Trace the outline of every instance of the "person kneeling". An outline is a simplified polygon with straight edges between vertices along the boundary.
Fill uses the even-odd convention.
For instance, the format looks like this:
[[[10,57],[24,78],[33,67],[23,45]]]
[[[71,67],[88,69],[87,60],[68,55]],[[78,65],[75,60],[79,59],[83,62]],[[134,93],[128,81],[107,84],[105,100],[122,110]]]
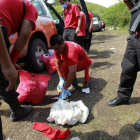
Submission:
[[[57,88],[58,89],[62,89],[60,96],[61,99],[65,99],[73,93],[78,89],[78,85],[76,77],[76,72],[78,72],[84,70],[85,70],[85,84],[87,84],[87,82],[89,79],[89,75],[88,73],[89,67],[93,60],[89,59],[84,50],[81,46],[73,42],[69,41],[64,41],[64,40],[60,35],[56,34],[55,34],[51,36],[50,41],[51,48],[54,49],[54,53],[56,65],[58,75],[60,80],[58,85]],[[66,80],[66,82],[64,81]],[[64,79],[65,77],[65,80]]]

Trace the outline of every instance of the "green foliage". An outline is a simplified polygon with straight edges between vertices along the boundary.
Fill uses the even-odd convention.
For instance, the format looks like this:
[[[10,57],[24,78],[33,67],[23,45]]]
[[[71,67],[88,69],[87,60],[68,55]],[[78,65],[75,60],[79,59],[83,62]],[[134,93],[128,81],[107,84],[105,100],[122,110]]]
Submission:
[[[107,26],[112,26],[116,25],[114,26],[124,27],[128,25],[130,21],[130,16],[131,16],[127,6],[121,1],[119,0],[119,3],[115,4],[116,5],[111,6],[108,8],[106,8],[100,5],[88,2],[85,2],[87,7],[87,10],[91,12],[92,12],[93,16],[99,16],[100,18],[100,20],[104,20],[105,21]],[[54,7],[61,16],[62,14],[62,6],[60,4],[59,0],[55,0],[55,2],[53,4]],[[74,3],[80,5],[81,7],[80,1],[81,0],[71,0],[70,3]]]
[[[88,2],[85,2],[87,7],[87,10],[93,13],[93,17],[94,15],[98,15],[102,20],[105,10],[108,9],[104,7],[97,4],[92,3]],[[60,4],[59,0],[56,0],[53,4],[54,7],[61,16],[62,14],[62,6]],[[80,1],[81,0],[71,0],[70,3],[74,3],[80,6],[81,6]]]
[[[130,11],[129,11],[127,6],[122,2],[120,1],[119,3],[112,6],[107,9],[106,10],[104,14],[104,20],[105,20],[107,25],[110,26],[114,26],[114,25],[116,26],[123,27],[129,24],[130,18]]]
[[[104,18],[104,12],[105,12],[107,8],[104,7],[97,4],[86,2],[86,4],[88,11],[92,12],[93,16],[97,16],[98,15],[102,21]]]

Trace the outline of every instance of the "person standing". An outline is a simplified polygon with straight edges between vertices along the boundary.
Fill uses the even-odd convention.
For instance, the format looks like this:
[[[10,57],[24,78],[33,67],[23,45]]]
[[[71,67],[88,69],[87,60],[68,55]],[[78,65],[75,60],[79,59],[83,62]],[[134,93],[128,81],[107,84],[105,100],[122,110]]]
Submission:
[[[105,32],[105,23],[106,25],[105,21],[102,21],[102,28]]]
[[[31,31],[35,29],[35,22],[38,16],[38,12],[35,6],[28,0],[17,0],[11,1],[1,0],[0,3],[0,19],[1,17],[0,26],[0,43],[1,41],[0,48],[0,96],[4,102],[5,101],[8,104],[11,109],[11,113],[10,118],[11,121],[16,121],[25,116],[29,114],[32,110],[33,109],[31,105],[30,105],[26,107],[21,107],[19,102],[17,98],[19,94],[15,91],[16,82],[18,75],[16,69],[20,69],[20,66],[16,64],[16,61],[19,55],[26,44],[29,38]],[[14,33],[18,32],[18,37],[16,41],[12,50],[11,54],[9,56],[9,52],[10,42],[8,38],[9,38],[11,34],[16,34]]]
[[[18,74],[15,68],[14,69],[14,65],[11,62],[10,57],[7,50],[3,35],[2,30],[0,25],[0,43],[1,41],[0,48],[0,60],[1,76],[3,73],[3,78],[5,78],[6,79],[8,84],[7,84],[5,89],[4,87],[4,92],[8,91],[7,92],[14,88],[16,84],[16,80],[18,76]],[[3,140],[2,129],[1,115],[0,117],[0,140]],[[0,79],[0,83],[1,81],[0,87],[0,91],[1,89],[2,84],[4,84],[4,82],[2,82],[1,77]]]
[[[89,33],[88,39],[84,39],[84,49],[87,55],[89,54],[89,52],[91,44],[92,35],[93,25],[93,17],[92,13],[88,11],[88,13],[90,21],[90,25],[88,31],[88,35]]]
[[[140,58],[139,60],[140,55],[140,19],[138,22],[139,11],[138,9],[140,8],[138,4],[140,3],[140,0],[135,0],[135,4],[130,0],[123,0],[124,2],[131,11],[130,31],[130,35],[127,39],[127,45],[123,60],[122,61],[122,72],[120,78],[120,82],[119,87],[117,93],[118,94],[117,97],[109,101],[108,102],[108,106],[112,107],[129,103],[129,99],[130,99],[137,76],[137,74],[140,69]],[[140,118],[134,125],[137,130],[140,130]],[[139,23],[139,24],[135,24],[135,23]]]
[[[63,35],[64,40],[66,41],[70,41],[77,42],[77,35],[80,31],[81,21],[80,13],[78,8],[76,4],[72,4],[67,1],[69,0],[59,0],[60,2],[60,3],[64,9],[63,8],[64,19],[65,29]]]
[[[60,96],[61,99],[65,99],[66,95],[70,96],[71,94],[72,93],[79,89],[76,76],[76,72],[78,72],[84,70],[85,70],[85,83],[86,85],[90,77],[89,76],[89,67],[93,60],[89,59],[84,50],[80,45],[74,42],[68,41],[64,41],[64,40],[60,35],[56,34],[55,34],[51,36],[50,40],[50,44],[54,50],[54,54],[56,63],[56,66],[60,81],[57,87],[57,89],[62,89]],[[69,88],[68,90],[66,89]],[[64,81],[66,80],[66,82]],[[65,80],[64,79],[65,77]]]
[[[86,21],[86,17],[83,11],[82,11],[80,6],[78,5],[79,10],[80,12],[81,20],[81,24],[80,31],[77,35],[77,43],[83,48],[84,48],[83,39],[84,41],[85,33]]]

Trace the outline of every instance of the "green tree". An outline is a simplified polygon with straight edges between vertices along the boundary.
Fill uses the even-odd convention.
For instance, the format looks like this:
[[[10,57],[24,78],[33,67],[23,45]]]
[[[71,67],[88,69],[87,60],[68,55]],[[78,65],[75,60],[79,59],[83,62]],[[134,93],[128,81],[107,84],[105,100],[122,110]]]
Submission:
[[[130,21],[130,12],[127,7],[122,1],[118,0],[120,2],[116,4],[107,8],[100,5],[88,2],[85,2],[87,7],[87,10],[91,12],[92,12],[93,16],[98,15],[100,18],[100,20],[104,20],[106,22],[107,26],[114,26],[114,25],[116,26],[123,27],[128,25]],[[62,6],[60,4],[59,0],[55,0],[55,2],[53,4],[54,7],[61,16],[62,14]],[[74,3],[80,5],[81,7],[80,1],[81,0],[71,0],[70,3]]]
[[[106,9],[106,8],[97,4],[92,3],[88,2],[85,2],[87,7],[87,10],[93,13],[93,15],[97,15],[98,13],[98,15],[102,20],[105,11]],[[55,2],[53,4],[54,7],[61,16],[62,14],[62,6],[60,4],[59,0],[55,0]],[[70,3],[74,3],[80,6],[81,6],[80,1],[81,0],[71,0]]]
[[[130,12],[127,7],[124,3],[120,1],[120,2],[112,6],[107,9],[106,10],[104,14],[104,20],[105,20],[107,25],[111,26],[115,25],[116,26],[123,27],[129,24],[130,18]]]

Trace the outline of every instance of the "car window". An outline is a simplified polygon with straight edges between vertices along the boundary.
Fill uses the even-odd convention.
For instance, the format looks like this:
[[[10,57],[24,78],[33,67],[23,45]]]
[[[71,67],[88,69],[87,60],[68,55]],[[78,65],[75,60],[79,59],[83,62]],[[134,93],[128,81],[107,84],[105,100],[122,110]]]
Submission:
[[[41,5],[38,1],[34,1],[32,2],[33,4],[37,9],[38,10],[38,14],[39,16],[44,15],[44,11]]]
[[[98,19],[97,18],[93,18],[93,21],[98,21]]]
[[[53,20],[55,24],[59,24],[60,22],[60,21],[56,15],[50,7],[48,7],[49,11],[52,16]]]

